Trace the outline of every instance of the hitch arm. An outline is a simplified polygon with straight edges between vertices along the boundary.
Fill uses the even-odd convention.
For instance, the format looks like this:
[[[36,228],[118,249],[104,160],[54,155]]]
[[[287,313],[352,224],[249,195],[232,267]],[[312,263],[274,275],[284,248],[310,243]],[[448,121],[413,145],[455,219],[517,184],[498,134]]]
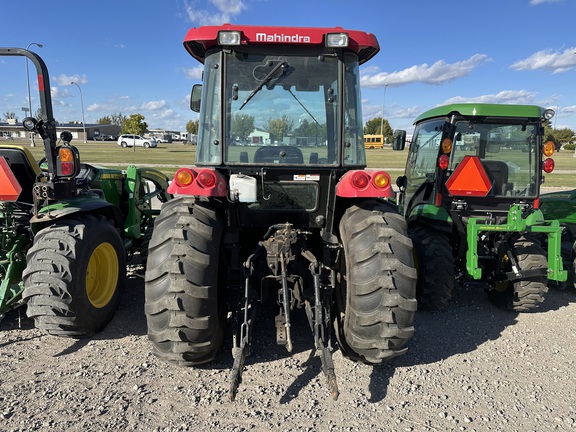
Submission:
[[[232,352],[234,360],[231,372],[229,393],[230,401],[234,401],[240,384],[242,381],[242,374],[246,357],[249,355],[252,329],[256,313],[256,306],[253,295],[251,295],[250,278],[252,271],[252,261],[258,252],[251,255],[244,264],[245,268],[244,280],[245,284],[244,295],[244,320],[240,327],[240,338],[238,342],[237,332],[235,331],[233,337],[233,345]],[[237,315],[238,311],[233,313]]]
[[[329,310],[324,308],[320,292],[320,271],[316,259],[310,263],[310,270],[313,277],[314,289],[314,302],[313,311],[309,301],[306,302],[306,313],[313,331],[316,353],[320,358],[323,372],[325,376],[332,395],[333,400],[337,400],[339,396],[339,391],[335,373],[334,365],[327,335],[330,321],[328,314]],[[306,253],[308,251],[303,251],[303,255],[309,259]]]

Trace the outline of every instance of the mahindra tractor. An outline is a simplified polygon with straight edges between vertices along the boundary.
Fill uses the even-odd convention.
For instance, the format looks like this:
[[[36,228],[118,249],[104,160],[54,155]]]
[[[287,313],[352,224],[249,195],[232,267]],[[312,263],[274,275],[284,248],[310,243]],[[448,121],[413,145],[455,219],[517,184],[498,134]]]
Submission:
[[[255,324],[256,308],[276,312],[276,342],[293,351],[292,325],[295,318],[306,315],[333,399],[339,394],[332,356],[336,344],[347,358],[376,365],[404,353],[414,330],[416,274],[411,243],[404,220],[397,210],[389,176],[384,170],[366,170],[358,68],[379,52],[378,42],[372,34],[335,28],[295,28],[224,25],[191,28],[183,41],[189,54],[204,65],[203,84],[192,88],[191,109],[199,113],[199,131],[195,165],[178,169],[168,191],[176,197],[162,206],[150,243],[145,283],[148,335],[154,353],[161,359],[177,365],[194,366],[212,361],[222,349],[227,322],[232,329],[232,352],[234,360],[230,380],[230,399],[235,399],[255,327],[265,323]]]
[[[537,106],[480,104],[453,104],[432,109],[420,115],[415,121],[415,128],[408,153],[405,175],[397,179],[401,211],[406,217],[409,232],[417,252],[418,284],[417,295],[421,308],[440,309],[446,307],[456,284],[465,283],[485,287],[489,297],[498,306],[520,312],[534,309],[542,302],[547,289],[547,280],[561,281],[567,278],[560,255],[561,229],[557,220],[545,220],[540,207],[539,192],[545,173],[551,173],[554,167],[554,143],[543,141],[544,122],[551,119],[555,112]],[[405,135],[398,134],[397,147],[404,147]]]
[[[101,330],[112,318],[118,305],[126,268],[126,255],[139,250],[145,250],[153,224],[153,219],[159,211],[151,207],[151,200],[156,197],[161,201],[167,201],[171,197],[167,192],[168,178],[159,171],[131,166],[125,171],[104,168],[80,162],[79,150],[71,145],[72,133],[63,131],[58,141],[52,108],[48,70],[43,60],[35,53],[19,48],[0,48],[0,56],[20,56],[31,62],[37,70],[40,106],[39,117],[26,117],[22,122],[23,128],[40,136],[43,142],[45,158],[37,162],[28,148],[16,145],[0,145],[0,315],[26,303],[28,317],[33,318],[36,326],[53,335],[73,337],[85,337]]]

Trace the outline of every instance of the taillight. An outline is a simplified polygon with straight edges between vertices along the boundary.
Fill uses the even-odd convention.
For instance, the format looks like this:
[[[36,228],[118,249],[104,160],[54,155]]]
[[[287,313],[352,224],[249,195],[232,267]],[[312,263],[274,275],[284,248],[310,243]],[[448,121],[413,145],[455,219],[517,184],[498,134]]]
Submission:
[[[72,146],[64,146],[58,148],[57,171],[57,175],[64,177],[72,177],[77,175],[80,167],[79,156],[78,152],[76,148]]]
[[[384,172],[378,172],[373,175],[372,180],[373,183],[376,187],[381,188],[385,188],[389,186],[390,182],[390,178],[388,174]]]
[[[449,164],[449,158],[446,154],[442,155],[438,158],[438,166],[441,170],[445,170],[448,168]]]
[[[442,141],[441,146],[442,152],[445,154],[447,154],[451,152],[453,144],[452,140],[450,138],[446,138]]]
[[[554,169],[555,167],[555,163],[553,159],[551,158],[547,158],[549,159],[544,160],[543,165],[543,171],[547,173],[551,173]]]
[[[552,156],[555,150],[555,146],[553,142],[551,141],[549,141],[545,143],[543,147],[543,154],[547,157],[548,157]]]
[[[187,168],[181,168],[176,172],[175,179],[178,185],[181,186],[188,186],[194,181],[195,175],[193,171]]]
[[[215,186],[216,182],[216,176],[213,171],[207,170],[202,170],[198,175],[197,181],[200,186],[204,188],[211,188]]]
[[[365,172],[361,171],[354,173],[352,177],[352,182],[353,186],[359,189],[363,189],[367,187],[369,183],[370,179],[370,177]]]

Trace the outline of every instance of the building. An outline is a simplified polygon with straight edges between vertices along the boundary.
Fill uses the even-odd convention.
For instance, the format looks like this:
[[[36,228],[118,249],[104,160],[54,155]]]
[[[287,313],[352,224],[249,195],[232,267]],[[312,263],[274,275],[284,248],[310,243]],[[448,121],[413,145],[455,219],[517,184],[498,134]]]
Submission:
[[[71,123],[69,124],[58,124],[56,128],[57,132],[57,137],[59,137],[61,132],[68,131],[72,133],[74,141],[92,140],[99,135],[110,135],[116,137],[121,133],[121,127],[117,125],[107,124],[85,124],[86,138],[84,136],[84,126],[80,123]],[[0,136],[3,139],[31,140],[31,133],[23,128],[22,123],[17,123],[12,118],[7,122],[0,122]],[[36,135],[36,139],[40,138]]]

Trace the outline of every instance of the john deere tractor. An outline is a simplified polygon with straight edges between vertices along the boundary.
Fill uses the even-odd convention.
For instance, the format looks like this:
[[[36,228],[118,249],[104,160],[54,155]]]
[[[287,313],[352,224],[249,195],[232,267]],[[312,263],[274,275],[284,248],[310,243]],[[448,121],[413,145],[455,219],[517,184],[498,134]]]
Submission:
[[[562,244],[561,248],[564,265],[568,272],[568,285],[576,288],[576,188],[569,190],[564,190],[542,194],[540,202],[540,206],[543,213],[546,218],[558,220],[562,228]],[[557,283],[556,285],[562,287],[567,285],[563,283]]]
[[[406,225],[395,204],[389,175],[383,170],[366,170],[358,68],[380,51],[374,35],[337,28],[305,28],[222,25],[193,28],[187,34],[183,44],[189,54],[204,65],[203,85],[193,87],[190,108],[199,113],[199,132],[195,166],[179,168],[168,191],[177,197],[163,205],[156,222],[150,245],[145,279],[147,332],[156,356],[175,365],[194,366],[213,361],[223,346],[227,319],[233,329],[232,348],[234,363],[230,380],[230,398],[236,397],[253,331],[259,325],[255,320],[257,307],[276,309],[276,341],[293,351],[292,325],[298,308],[304,309],[311,328],[315,346],[334,399],[339,393],[332,358],[332,325],[340,351],[349,358],[376,365],[404,353],[414,330],[416,276],[411,239],[407,236]]]
[[[487,290],[489,296],[497,305],[516,311],[527,311],[535,308],[543,301],[548,279],[558,281],[567,280],[560,254],[561,229],[557,220],[545,220],[539,206],[540,185],[544,182],[544,174],[553,171],[554,143],[543,141],[543,124],[555,114],[537,106],[478,104],[455,104],[434,108],[420,115],[416,120],[407,160],[405,175],[398,179],[401,207],[417,252],[419,306],[426,308],[446,308],[456,283],[476,281]],[[405,133],[398,133],[398,148],[405,144]],[[542,248],[541,238],[547,239],[547,251]]]
[[[27,148],[14,145],[0,145],[0,279],[0,314],[26,303],[28,316],[34,318],[36,326],[53,335],[80,337],[88,336],[102,329],[111,319],[117,307],[124,280],[126,254],[146,247],[147,232],[152,229],[153,218],[159,211],[151,208],[151,198],[158,197],[162,202],[169,199],[167,177],[159,171],[131,166],[125,172],[81,163],[78,150],[70,144],[72,137],[71,132],[62,132],[59,142],[56,137],[56,124],[52,111],[49,76],[45,63],[37,54],[20,48],[0,48],[0,56],[21,56],[30,60],[37,70],[41,118],[28,117],[23,120],[24,129],[39,135],[43,142],[45,158],[38,163]]]

